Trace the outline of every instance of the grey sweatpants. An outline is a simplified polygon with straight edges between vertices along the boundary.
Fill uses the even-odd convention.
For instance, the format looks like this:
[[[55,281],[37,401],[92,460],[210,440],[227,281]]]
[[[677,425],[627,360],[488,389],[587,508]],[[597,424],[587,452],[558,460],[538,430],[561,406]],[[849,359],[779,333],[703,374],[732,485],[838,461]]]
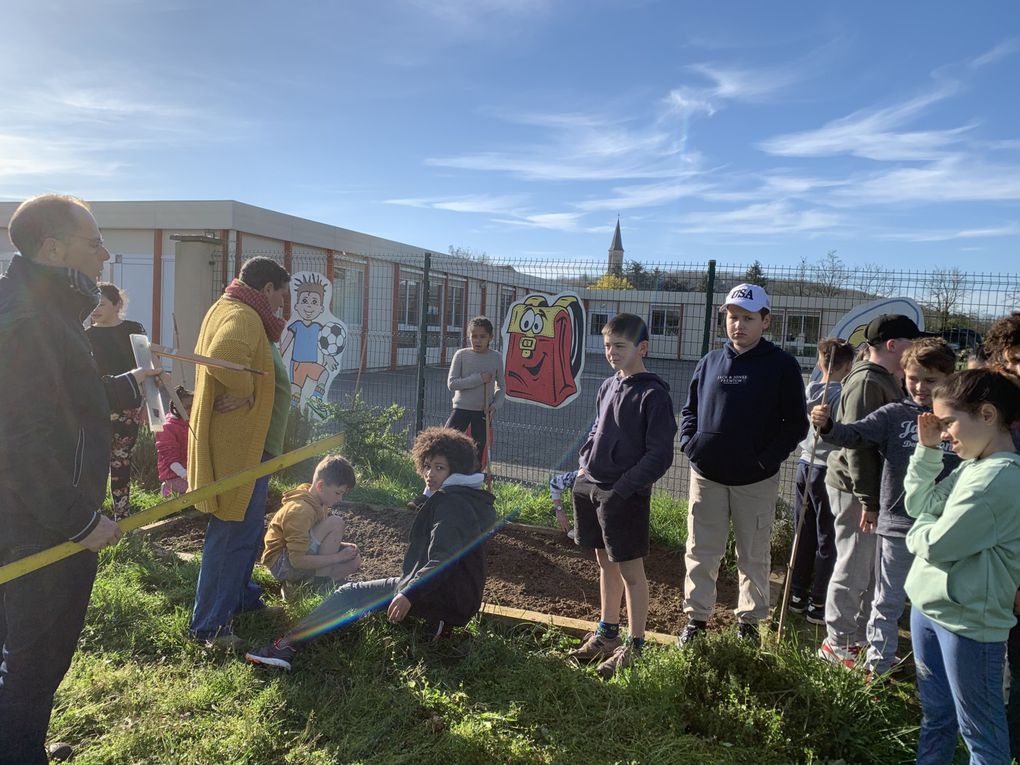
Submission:
[[[874,589],[874,564],[877,545],[877,535],[863,533],[859,527],[862,505],[852,493],[842,491],[827,485],[831,508],[835,517],[836,561],[827,594],[825,612],[827,635],[830,644],[842,648],[852,645],[863,645],[866,640],[866,626],[870,615]]]
[[[898,621],[904,611],[906,599],[905,582],[914,557],[907,548],[905,537],[879,536],[879,546],[875,564],[875,588],[871,614],[867,627],[867,640],[869,644],[866,659],[868,668],[879,674],[889,671],[894,663],[898,642]]]

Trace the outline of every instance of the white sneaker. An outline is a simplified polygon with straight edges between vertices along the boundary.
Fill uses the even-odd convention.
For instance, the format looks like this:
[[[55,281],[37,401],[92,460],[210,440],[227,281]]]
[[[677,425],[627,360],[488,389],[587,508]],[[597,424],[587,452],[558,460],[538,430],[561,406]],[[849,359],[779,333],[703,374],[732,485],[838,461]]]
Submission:
[[[822,659],[831,663],[843,666],[844,668],[853,669],[856,665],[861,648],[857,645],[851,645],[846,648],[835,646],[826,638],[823,642],[818,650],[818,656]]]

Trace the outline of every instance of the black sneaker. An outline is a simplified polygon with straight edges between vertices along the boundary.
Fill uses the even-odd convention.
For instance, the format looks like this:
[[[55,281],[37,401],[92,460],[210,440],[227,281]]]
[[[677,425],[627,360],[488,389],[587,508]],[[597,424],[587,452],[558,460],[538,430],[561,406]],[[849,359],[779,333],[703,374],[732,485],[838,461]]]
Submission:
[[[760,636],[757,624],[751,623],[739,623],[737,627],[737,637],[756,646],[760,645]]]
[[[788,608],[789,612],[800,614],[805,612],[808,607],[808,597],[801,595],[791,594],[789,599]]]
[[[813,602],[808,608],[806,612],[806,619],[809,623],[817,625],[825,625],[825,609],[824,605],[815,605]]]
[[[677,640],[678,647],[682,648],[688,645],[707,631],[707,624],[702,622],[690,621],[681,633]]]
[[[245,659],[251,663],[256,664],[281,668],[289,671],[291,667],[291,662],[296,654],[296,649],[291,645],[281,646],[278,639],[273,642],[245,654]]]

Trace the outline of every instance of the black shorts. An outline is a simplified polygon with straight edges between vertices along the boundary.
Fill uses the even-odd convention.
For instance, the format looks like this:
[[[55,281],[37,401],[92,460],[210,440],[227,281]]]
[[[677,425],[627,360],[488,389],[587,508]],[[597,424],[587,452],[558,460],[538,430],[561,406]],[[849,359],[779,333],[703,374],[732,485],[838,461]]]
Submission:
[[[649,550],[650,494],[636,493],[625,499],[612,491],[601,489],[584,475],[579,475],[573,487],[573,506],[577,545],[587,548],[605,549],[610,560],[617,563],[647,557]]]

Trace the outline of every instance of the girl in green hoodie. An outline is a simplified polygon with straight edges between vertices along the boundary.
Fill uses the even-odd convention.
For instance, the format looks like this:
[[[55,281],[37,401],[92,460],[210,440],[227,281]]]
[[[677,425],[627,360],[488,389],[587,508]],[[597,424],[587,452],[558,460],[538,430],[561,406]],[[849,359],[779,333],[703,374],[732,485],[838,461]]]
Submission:
[[[918,415],[918,445],[910,462],[905,483],[907,512],[917,520],[905,539],[915,558],[905,585],[912,604],[911,629],[922,715],[917,763],[951,763],[959,730],[971,754],[971,763],[1010,763],[1010,754],[1002,687],[1005,641],[1014,623],[1013,600],[1020,582],[1020,457],[1015,453],[1009,426],[1020,417],[1020,388],[1016,377],[995,371],[976,369],[953,374],[934,391],[933,412]],[[934,483],[943,466],[939,442],[945,438],[964,462],[940,483]]]

